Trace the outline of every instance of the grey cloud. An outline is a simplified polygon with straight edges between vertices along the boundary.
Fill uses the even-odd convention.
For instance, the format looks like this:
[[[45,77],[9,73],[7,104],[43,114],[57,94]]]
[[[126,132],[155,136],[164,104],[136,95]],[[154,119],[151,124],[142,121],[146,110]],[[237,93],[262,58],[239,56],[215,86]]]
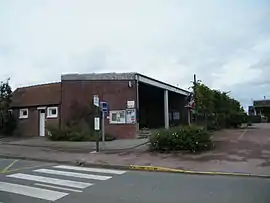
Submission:
[[[59,80],[61,73],[80,72],[99,72],[104,71],[123,72],[136,71],[185,88],[189,88],[194,72],[203,82],[212,87],[226,90],[231,90],[233,95],[244,103],[248,103],[250,97],[259,98],[268,92],[267,83],[270,75],[269,60],[270,19],[269,1],[260,0],[256,1],[234,0],[223,1],[219,0],[206,1],[194,0],[170,0],[166,2],[162,0],[138,0],[131,3],[124,0],[106,1],[79,1],[50,1],[42,2],[34,0],[28,1],[4,4],[6,12],[0,12],[0,37],[0,44],[5,44],[4,48],[10,51],[7,57],[0,49],[0,67],[6,67],[0,74],[1,79],[11,75],[14,87],[30,84]],[[20,70],[30,73],[29,77],[22,79]]]

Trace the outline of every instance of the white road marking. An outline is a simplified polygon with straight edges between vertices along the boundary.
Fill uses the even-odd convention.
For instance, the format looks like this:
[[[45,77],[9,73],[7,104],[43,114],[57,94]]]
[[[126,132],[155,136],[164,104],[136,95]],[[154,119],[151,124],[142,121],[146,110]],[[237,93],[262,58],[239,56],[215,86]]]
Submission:
[[[120,175],[126,173],[126,171],[118,170],[105,169],[93,168],[82,167],[72,166],[62,165],[58,165],[56,166],[52,166],[55,168],[62,169],[73,170],[89,172],[105,173],[112,174],[118,174]]]
[[[18,194],[36,198],[38,198],[50,201],[55,201],[69,194],[70,193],[66,193],[60,192],[44,189],[27,186],[15,184],[4,182],[0,182],[0,191],[1,191]]]
[[[241,140],[246,133],[247,133],[248,129],[245,129],[240,135],[238,139]]]
[[[89,183],[74,181],[59,179],[47,177],[32,175],[20,173],[16,173],[16,174],[7,175],[6,177],[9,177],[21,179],[28,180],[45,183],[48,183],[56,185],[66,186],[75,188],[79,188],[82,189],[92,185],[94,184]]]
[[[35,185],[39,186],[52,188],[57,189],[69,191],[74,192],[83,192],[80,190],[78,190],[67,188],[55,186],[45,184],[35,183]]]
[[[88,179],[103,180],[107,180],[113,177],[109,176],[103,176],[99,175],[87,174],[71,172],[61,171],[46,169],[36,169],[38,170],[34,170],[34,172],[47,173],[45,174],[61,175],[71,177],[81,178]]]

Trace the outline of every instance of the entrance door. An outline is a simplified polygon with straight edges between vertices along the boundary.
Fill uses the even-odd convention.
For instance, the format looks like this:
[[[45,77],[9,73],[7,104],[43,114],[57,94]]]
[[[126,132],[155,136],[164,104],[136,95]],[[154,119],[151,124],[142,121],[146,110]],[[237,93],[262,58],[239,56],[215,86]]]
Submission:
[[[40,111],[39,120],[39,135],[41,136],[45,136],[45,109],[41,109]]]

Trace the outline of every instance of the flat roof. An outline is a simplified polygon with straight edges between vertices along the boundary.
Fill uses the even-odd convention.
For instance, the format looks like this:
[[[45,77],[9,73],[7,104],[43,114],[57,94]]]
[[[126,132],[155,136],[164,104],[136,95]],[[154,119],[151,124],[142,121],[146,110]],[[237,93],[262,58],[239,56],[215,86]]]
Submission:
[[[252,100],[255,102],[262,102],[267,101],[265,102],[270,102],[270,99],[263,99],[259,100]]]
[[[270,99],[265,99],[263,100],[254,100],[253,102],[253,106],[256,107],[270,107]]]
[[[112,72],[108,73],[100,73],[80,74],[77,73],[73,74],[67,74],[61,75],[61,79],[62,81],[69,80],[137,80],[137,81],[157,87],[171,91],[180,94],[184,95],[188,95],[190,92],[186,90],[180,88],[166,83],[142,74],[135,72],[119,73]]]

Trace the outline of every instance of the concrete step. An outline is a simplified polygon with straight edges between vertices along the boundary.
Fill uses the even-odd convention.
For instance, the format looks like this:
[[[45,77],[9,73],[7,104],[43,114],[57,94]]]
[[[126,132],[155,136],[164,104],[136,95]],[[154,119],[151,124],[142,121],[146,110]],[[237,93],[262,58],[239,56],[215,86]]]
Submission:
[[[151,131],[148,129],[141,129],[139,132],[138,138],[147,138],[151,135]]]

